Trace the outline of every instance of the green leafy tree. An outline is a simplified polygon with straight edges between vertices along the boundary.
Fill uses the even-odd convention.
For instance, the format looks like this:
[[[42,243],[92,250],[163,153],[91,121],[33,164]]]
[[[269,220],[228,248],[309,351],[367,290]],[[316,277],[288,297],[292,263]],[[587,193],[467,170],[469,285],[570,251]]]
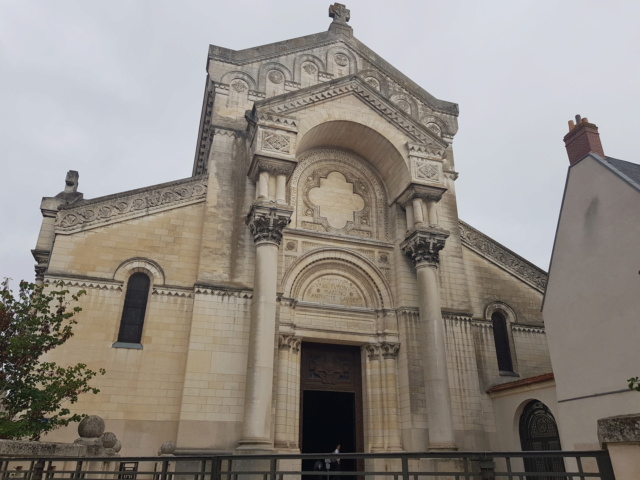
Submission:
[[[640,392],[640,377],[634,377],[627,380],[629,389],[634,390]]]
[[[85,415],[73,414],[63,404],[77,402],[79,394],[88,392],[96,394],[100,391],[87,383],[97,374],[82,363],[72,366],[64,367],[42,359],[43,355],[66,342],[73,335],[72,327],[77,321],[73,318],[82,309],[73,305],[85,291],[79,291],[76,295],[65,290],[62,282],[41,286],[21,280],[17,296],[9,289],[9,283],[6,278],[1,284],[0,297],[0,439],[15,439],[26,438],[36,441],[44,433],[80,420]],[[106,372],[100,368],[101,375]]]

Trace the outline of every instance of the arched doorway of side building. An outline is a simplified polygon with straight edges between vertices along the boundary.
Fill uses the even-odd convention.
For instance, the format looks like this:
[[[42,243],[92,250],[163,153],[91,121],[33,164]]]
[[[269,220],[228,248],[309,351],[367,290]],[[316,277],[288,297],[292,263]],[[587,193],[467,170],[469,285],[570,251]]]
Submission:
[[[546,405],[538,400],[532,400],[526,404],[520,417],[519,428],[521,447],[523,451],[543,451],[547,450],[560,451],[561,447],[557,425],[554,417]],[[562,457],[538,457],[523,459],[526,472],[535,472],[539,473],[548,472],[565,473],[565,467]],[[566,478],[563,476],[559,477],[545,476],[527,476],[527,480],[557,479]]]
[[[340,444],[342,453],[363,452],[362,379],[360,361],[360,348],[351,346],[302,342],[302,346],[300,434],[302,453],[321,453],[316,460],[323,460],[330,457],[330,453]],[[357,466],[354,460],[340,459],[340,471],[355,471]],[[303,470],[308,471],[313,470],[314,460],[304,460]]]

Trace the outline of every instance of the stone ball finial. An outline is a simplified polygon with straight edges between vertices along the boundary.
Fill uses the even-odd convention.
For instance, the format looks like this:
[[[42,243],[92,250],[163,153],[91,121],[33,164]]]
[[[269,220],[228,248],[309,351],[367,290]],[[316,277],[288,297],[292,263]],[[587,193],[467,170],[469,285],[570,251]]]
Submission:
[[[166,441],[161,445],[159,453],[163,455],[171,455],[175,452],[176,446],[174,442],[170,441]]]
[[[101,439],[102,446],[105,448],[112,448],[117,444],[118,440],[115,434],[111,432],[106,432],[102,434]]]
[[[104,432],[105,428],[105,423],[103,419],[99,416],[95,415],[90,415],[85,417],[84,417],[78,426],[78,433],[81,438],[96,438],[101,437]]]

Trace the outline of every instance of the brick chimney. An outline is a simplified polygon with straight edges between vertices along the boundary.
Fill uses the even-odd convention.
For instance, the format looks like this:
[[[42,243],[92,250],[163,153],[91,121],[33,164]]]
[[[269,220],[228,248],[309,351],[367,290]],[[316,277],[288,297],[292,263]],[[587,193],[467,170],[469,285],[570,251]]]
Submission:
[[[584,158],[591,152],[592,152],[604,157],[604,153],[597,127],[595,124],[589,123],[587,118],[581,118],[579,114],[575,116],[576,121],[570,120],[568,123],[570,132],[565,135],[564,140],[570,164],[573,165]]]

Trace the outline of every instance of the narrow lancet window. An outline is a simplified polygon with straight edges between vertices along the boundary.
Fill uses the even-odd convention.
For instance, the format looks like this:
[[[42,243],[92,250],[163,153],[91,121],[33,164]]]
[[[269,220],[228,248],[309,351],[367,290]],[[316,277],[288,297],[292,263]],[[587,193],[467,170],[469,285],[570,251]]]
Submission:
[[[493,331],[498,365],[500,372],[513,372],[513,365],[506,319],[500,312],[494,312],[491,317],[493,325]]]
[[[129,278],[118,339],[118,342],[125,343],[141,343],[142,332],[149,290],[150,284],[150,279],[145,273],[135,273]]]

